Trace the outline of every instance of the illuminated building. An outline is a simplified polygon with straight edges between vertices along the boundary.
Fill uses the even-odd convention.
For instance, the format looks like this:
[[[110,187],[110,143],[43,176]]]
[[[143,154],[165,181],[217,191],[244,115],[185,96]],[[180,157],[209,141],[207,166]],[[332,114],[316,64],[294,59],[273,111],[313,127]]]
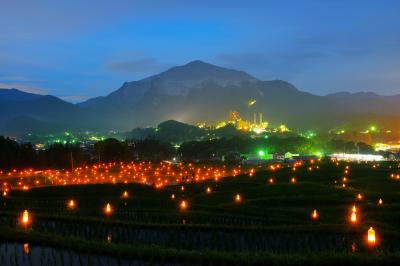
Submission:
[[[339,153],[335,153],[330,156],[336,158],[336,160],[355,161],[383,161],[384,159],[385,158],[381,155],[365,154],[353,154]]]

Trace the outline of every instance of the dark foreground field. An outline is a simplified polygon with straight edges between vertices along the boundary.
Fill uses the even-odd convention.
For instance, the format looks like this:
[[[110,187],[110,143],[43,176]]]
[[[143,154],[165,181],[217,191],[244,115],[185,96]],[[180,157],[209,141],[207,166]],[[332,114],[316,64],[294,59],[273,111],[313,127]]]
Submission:
[[[245,175],[214,181],[183,185],[171,186],[160,189],[137,184],[116,184],[46,187],[22,191],[11,191],[8,196],[1,200],[0,215],[0,265],[121,265],[166,264],[173,265],[202,264],[229,265],[240,264],[313,265],[339,265],[343,264],[364,265],[400,264],[400,181],[390,175],[399,171],[396,164],[336,164],[326,162],[298,168],[294,171],[287,167],[275,171],[262,167],[253,176]],[[375,230],[377,240],[374,246],[367,245],[367,229],[372,226]],[[22,212],[26,209],[30,214],[30,223],[26,228],[20,223]],[[354,204],[357,208],[357,224],[350,224],[351,209]],[[109,202],[113,211],[111,215],[105,215],[104,209]],[[67,204],[72,198],[77,205],[72,209],[68,208]],[[319,218],[313,221],[311,214],[316,208]],[[186,201],[187,209],[179,208],[182,200]],[[347,178],[346,187],[342,188],[343,176]],[[240,194],[241,202],[234,201],[236,194]],[[127,198],[122,196],[125,190],[129,193]],[[291,182],[292,177],[296,177],[296,183]],[[358,192],[364,197],[357,199]],[[383,204],[377,204],[381,197]],[[269,183],[271,177],[275,182]],[[207,193],[208,186],[212,192]]]

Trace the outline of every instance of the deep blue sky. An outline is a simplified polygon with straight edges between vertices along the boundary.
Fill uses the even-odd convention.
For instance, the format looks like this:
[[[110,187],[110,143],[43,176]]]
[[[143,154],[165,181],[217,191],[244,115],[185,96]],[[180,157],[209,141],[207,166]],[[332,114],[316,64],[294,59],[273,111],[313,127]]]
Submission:
[[[372,91],[386,95],[400,93],[400,1],[337,0],[303,1],[299,0],[285,1],[205,1],[185,1],[83,0],[34,0],[0,0],[0,87],[14,87],[29,91],[55,95],[74,102],[98,95],[105,95],[120,87],[123,82],[135,80],[157,73],[169,67],[198,59],[222,66],[243,70],[261,79],[284,79],[294,84],[300,89],[321,95],[338,91]]]

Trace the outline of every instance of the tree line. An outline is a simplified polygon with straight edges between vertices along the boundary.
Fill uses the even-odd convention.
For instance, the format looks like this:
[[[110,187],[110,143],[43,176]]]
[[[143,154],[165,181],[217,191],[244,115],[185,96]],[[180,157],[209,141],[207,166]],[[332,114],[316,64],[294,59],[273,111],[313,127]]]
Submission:
[[[303,154],[308,154],[341,152],[352,153],[374,153],[373,147],[365,143],[340,140],[332,140],[320,143],[314,140],[298,136],[282,138],[273,136],[269,138],[253,138],[241,136],[200,141],[190,141],[182,143],[179,149],[175,149],[171,144],[154,139],[132,140],[121,141],[112,138],[100,141],[89,147],[82,147],[76,144],[65,144],[55,143],[43,150],[38,150],[30,143],[20,143],[0,136],[0,169],[7,170],[15,168],[39,168],[69,169],[75,166],[104,162],[147,160],[155,161],[168,160],[176,156],[188,161],[199,159],[207,160],[211,158],[221,157],[232,152],[243,154],[256,154],[260,150],[269,153],[283,154],[287,152]]]

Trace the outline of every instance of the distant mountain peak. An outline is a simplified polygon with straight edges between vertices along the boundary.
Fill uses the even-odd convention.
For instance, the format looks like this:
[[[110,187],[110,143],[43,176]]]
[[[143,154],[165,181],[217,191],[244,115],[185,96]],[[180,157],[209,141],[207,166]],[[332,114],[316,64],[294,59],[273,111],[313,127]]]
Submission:
[[[26,101],[39,99],[42,95],[35,94],[26,92],[15,88],[6,89],[0,88],[0,101]]]
[[[256,81],[257,79],[245,72],[237,70],[220,67],[200,60],[194,60],[184,65],[173,67],[155,76],[166,80],[179,81],[185,81],[189,80],[196,81],[205,81],[210,80],[225,84],[228,83],[238,83],[246,81]]]

